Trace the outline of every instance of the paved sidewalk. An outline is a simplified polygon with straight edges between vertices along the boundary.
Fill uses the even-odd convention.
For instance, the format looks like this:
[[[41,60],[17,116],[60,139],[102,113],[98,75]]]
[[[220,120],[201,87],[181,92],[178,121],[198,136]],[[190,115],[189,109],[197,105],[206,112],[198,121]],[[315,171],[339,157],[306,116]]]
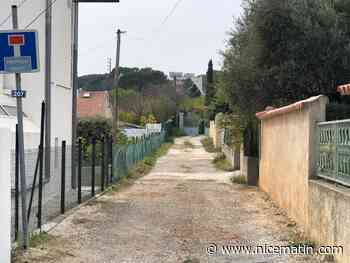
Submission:
[[[57,237],[47,242],[42,248],[32,250],[27,258],[28,262],[83,263],[117,263],[122,262],[139,263],[163,263],[241,262],[253,263],[274,262],[319,262],[315,259],[306,257],[272,256],[223,255],[220,246],[231,244],[288,245],[289,233],[292,228],[285,216],[268,199],[266,195],[251,187],[234,185],[229,181],[232,174],[216,171],[211,162],[215,155],[206,152],[201,145],[199,137],[178,139],[167,155],[159,159],[151,173],[138,181],[132,186],[121,191],[108,194],[84,206],[67,218],[50,233]],[[208,244],[216,244],[218,251],[212,255],[208,255],[207,250]],[[189,146],[185,141],[190,141],[194,147]]]

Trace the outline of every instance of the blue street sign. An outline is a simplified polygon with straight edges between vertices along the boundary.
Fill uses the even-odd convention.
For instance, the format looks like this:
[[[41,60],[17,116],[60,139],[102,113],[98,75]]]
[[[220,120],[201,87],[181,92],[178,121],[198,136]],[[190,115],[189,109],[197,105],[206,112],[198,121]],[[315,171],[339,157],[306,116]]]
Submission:
[[[26,93],[28,93],[24,90],[11,90],[11,97],[19,97],[24,98],[26,97]]]
[[[25,73],[38,72],[40,67],[39,66],[38,38],[38,33],[34,30],[14,30],[10,31],[0,31],[0,73]]]

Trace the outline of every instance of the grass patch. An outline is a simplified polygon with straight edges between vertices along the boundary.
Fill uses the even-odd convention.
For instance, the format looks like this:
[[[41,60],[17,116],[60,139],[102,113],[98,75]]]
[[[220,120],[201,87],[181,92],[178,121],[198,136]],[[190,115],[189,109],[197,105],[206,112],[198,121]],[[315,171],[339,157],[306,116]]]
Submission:
[[[212,162],[218,170],[226,171],[229,172],[234,171],[233,167],[232,166],[228,161],[223,153],[221,153],[217,155]]]
[[[182,263],[200,263],[200,260],[196,258],[191,259],[193,258],[188,258]]]
[[[172,145],[172,143],[163,143],[159,149],[143,160],[139,162],[131,169],[130,170],[127,175],[121,178],[120,179],[117,183],[111,186],[106,190],[109,192],[113,192],[118,191],[123,188],[133,185],[134,182],[138,179],[148,174],[152,169],[155,166],[157,159],[167,154],[168,151]]]
[[[39,233],[35,233],[31,234],[29,241],[29,246],[35,248],[43,245],[43,244],[48,242],[54,239],[54,237],[48,233],[46,232],[41,232]]]
[[[206,151],[210,153],[220,152],[220,149],[216,148],[215,147],[213,143],[213,140],[211,138],[207,137],[203,139],[202,138],[201,142]]]
[[[292,246],[296,246],[294,247],[301,246],[316,247],[316,243],[313,241],[309,239],[302,233],[298,231],[296,230],[298,229],[293,229],[290,231],[289,238],[289,245]]]
[[[246,180],[245,176],[241,175],[237,176],[235,176],[231,177],[231,182],[235,184],[247,184],[247,180]]]

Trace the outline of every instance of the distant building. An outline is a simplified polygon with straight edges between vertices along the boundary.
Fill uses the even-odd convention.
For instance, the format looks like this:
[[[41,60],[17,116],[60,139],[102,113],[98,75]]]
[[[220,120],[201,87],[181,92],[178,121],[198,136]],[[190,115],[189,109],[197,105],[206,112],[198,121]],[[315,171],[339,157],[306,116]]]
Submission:
[[[201,75],[196,77],[191,77],[192,82],[193,82],[196,87],[200,92],[202,96],[205,96],[206,94],[206,77],[205,75]]]
[[[82,91],[79,95],[77,100],[78,112],[78,118],[90,118],[99,117],[108,118],[112,118],[112,110],[110,106],[110,102],[109,95],[108,91]]]

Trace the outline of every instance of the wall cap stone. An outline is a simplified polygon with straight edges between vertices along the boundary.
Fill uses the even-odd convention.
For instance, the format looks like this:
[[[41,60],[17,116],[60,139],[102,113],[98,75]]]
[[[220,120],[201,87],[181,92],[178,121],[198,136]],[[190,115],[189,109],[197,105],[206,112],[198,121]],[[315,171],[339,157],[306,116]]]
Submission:
[[[311,179],[313,180],[309,180],[309,184],[314,185],[316,185],[325,189],[326,190],[332,191],[347,197],[348,198],[350,198],[350,188],[347,187],[342,185],[329,182],[323,179]]]
[[[274,109],[264,111],[256,113],[256,117],[261,120],[271,118],[276,116],[281,115],[295,111],[299,111],[303,109],[306,105],[314,103],[321,100],[326,100],[328,103],[328,99],[327,97],[323,95],[319,95],[319,96],[310,97],[310,98],[300,101],[297,102],[286,106]]]

